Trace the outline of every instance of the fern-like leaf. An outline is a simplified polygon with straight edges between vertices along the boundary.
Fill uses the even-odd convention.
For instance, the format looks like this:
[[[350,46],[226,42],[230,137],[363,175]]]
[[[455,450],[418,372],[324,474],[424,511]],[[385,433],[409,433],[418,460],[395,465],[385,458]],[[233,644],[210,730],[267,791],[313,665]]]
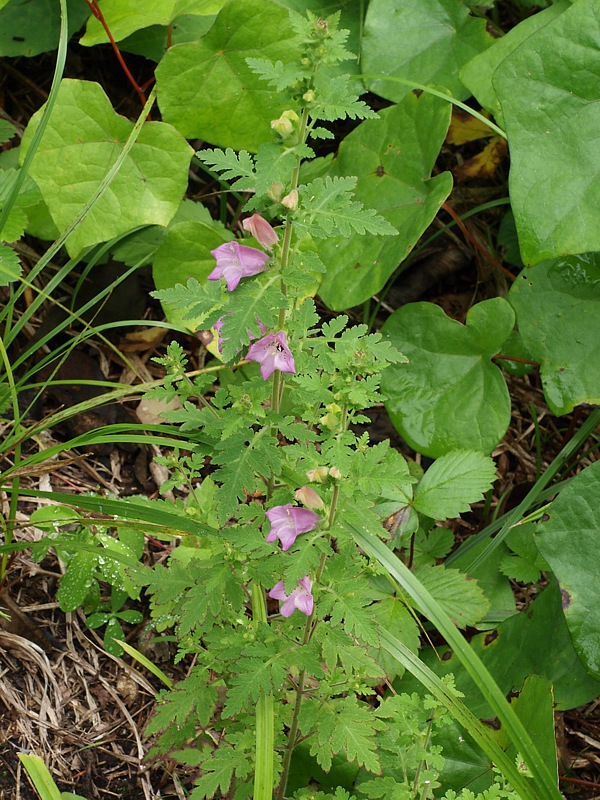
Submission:
[[[351,696],[341,699],[331,699],[325,702],[319,700],[306,699],[303,704],[300,716],[300,728],[304,736],[313,733],[310,753],[316,757],[318,762],[326,772],[331,768],[333,755],[343,752],[349,762],[355,762],[360,766],[364,766],[369,772],[380,773],[381,767],[377,752],[376,738],[377,732],[385,729],[386,725],[376,718],[369,707],[364,704],[359,704],[355,696]]]
[[[353,233],[363,234],[392,235],[397,233],[396,229],[373,209],[365,209],[362,203],[352,199],[357,179],[353,177],[327,177],[317,178],[304,188],[300,210],[296,224],[299,231],[320,238],[327,238],[331,235],[349,237]]]
[[[235,181],[230,185],[232,190],[250,191],[254,189],[256,177],[252,156],[248,152],[243,150],[236,154],[231,148],[227,148],[225,151],[218,149],[197,152],[197,157],[213,170],[221,174],[221,178],[226,181]]]

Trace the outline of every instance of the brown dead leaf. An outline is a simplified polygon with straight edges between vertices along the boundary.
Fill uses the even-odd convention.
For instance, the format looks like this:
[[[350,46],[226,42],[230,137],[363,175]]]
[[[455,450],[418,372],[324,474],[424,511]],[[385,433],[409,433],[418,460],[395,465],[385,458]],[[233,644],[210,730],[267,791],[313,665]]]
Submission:
[[[155,348],[162,340],[168,331],[168,328],[156,327],[155,326],[127,333],[120,341],[119,348],[124,352],[137,352],[144,351]]]
[[[482,151],[455,168],[453,172],[458,182],[463,182],[469,179],[478,178],[488,178],[492,176],[505,157],[507,152],[507,143],[502,137],[493,137],[486,145]]]

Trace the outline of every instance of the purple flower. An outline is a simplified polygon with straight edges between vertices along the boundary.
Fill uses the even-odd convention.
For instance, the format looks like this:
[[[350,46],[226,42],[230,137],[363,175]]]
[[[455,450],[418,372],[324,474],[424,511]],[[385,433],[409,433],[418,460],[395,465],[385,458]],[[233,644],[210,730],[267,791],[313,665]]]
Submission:
[[[307,574],[299,580],[297,587],[293,590],[289,596],[285,594],[285,586],[284,581],[278,582],[268,594],[271,598],[283,601],[280,610],[281,614],[285,617],[290,617],[296,608],[308,617],[313,613],[314,601],[311,593],[312,585],[312,581]]]
[[[278,242],[278,236],[273,228],[264,218],[257,214],[253,215],[244,219],[242,223],[243,228],[251,234],[259,243],[263,247],[269,250]]]
[[[260,273],[266,269],[266,264],[270,261],[270,257],[261,251],[247,246],[241,245],[236,241],[232,241],[223,244],[211,251],[217,262],[216,266],[208,276],[208,280],[217,280],[221,278],[225,278],[228,290],[233,292],[242,277],[248,277]]]
[[[284,551],[289,549],[294,543],[298,535],[311,531],[320,523],[321,517],[314,512],[307,509],[286,504],[269,509],[266,514],[271,524],[270,531],[266,538],[266,542],[272,542],[279,538]]]
[[[267,380],[273,373],[276,369],[282,372],[295,373],[295,366],[292,354],[288,346],[285,332],[281,331],[275,333],[271,333],[265,336],[253,344],[249,349],[247,355],[248,360],[255,361],[261,365],[260,369],[263,380]]]

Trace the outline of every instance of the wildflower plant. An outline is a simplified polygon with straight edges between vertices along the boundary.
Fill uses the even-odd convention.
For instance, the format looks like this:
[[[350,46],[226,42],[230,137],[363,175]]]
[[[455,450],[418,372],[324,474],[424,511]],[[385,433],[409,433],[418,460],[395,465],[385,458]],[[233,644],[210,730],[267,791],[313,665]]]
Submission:
[[[203,150],[196,156],[237,190],[250,193],[241,227],[254,238],[249,244],[231,241],[212,250],[216,265],[205,283],[194,281],[155,293],[163,302],[218,332],[218,349],[227,378],[214,388],[206,376],[181,382],[186,363],[179,345],[172,344],[160,362],[168,369],[164,387],[151,392],[164,400],[180,393],[183,407],[164,416],[190,438],[190,453],[169,460],[173,476],[165,488],[180,484],[190,489],[184,512],[197,522],[197,533],[173,551],[167,566],[136,571],[151,596],[154,620],[159,631],[175,627],[179,658],[192,653],[195,663],[186,679],[165,695],[147,732],[158,733],[156,748],[198,768],[200,774],[191,797],[280,798],[291,796],[290,771],[299,753],[326,772],[340,755],[365,776],[355,790],[360,797],[432,797],[438,760],[431,745],[427,710],[411,724],[421,744],[406,763],[397,763],[398,723],[415,699],[376,701],[375,688],[402,672],[382,659],[378,624],[393,610],[413,647],[418,638],[417,622],[400,591],[356,546],[351,523],[385,538],[382,519],[411,503],[413,479],[403,457],[385,442],[375,445],[353,427],[368,420],[363,411],[382,401],[379,376],[388,365],[405,363],[405,357],[378,333],[369,333],[366,325],[349,326],[345,315],[321,323],[311,296],[324,268],[318,244],[332,234],[390,236],[396,231],[382,216],[353,199],[354,178],[323,178],[303,167],[314,155],[312,140],[332,138],[326,124],[339,119],[375,118],[338,65],[353,56],[345,48],[347,32],[338,29],[339,13],[325,20],[310,13],[305,18],[292,13],[298,56],[296,65],[251,58],[247,64],[282,96],[282,113],[271,124],[273,139],[259,146],[257,153]],[[457,583],[477,601],[473,624],[486,610],[477,586],[453,570]],[[469,501],[475,500],[494,474],[486,463],[487,476]],[[433,768],[424,768],[429,754]]]

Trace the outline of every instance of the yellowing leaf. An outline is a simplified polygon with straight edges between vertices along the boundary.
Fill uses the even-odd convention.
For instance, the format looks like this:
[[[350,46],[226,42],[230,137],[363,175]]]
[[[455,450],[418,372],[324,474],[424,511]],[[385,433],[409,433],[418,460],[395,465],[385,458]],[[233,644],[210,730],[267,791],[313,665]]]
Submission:
[[[481,139],[490,137],[492,133],[491,129],[477,118],[460,109],[453,109],[451,121],[446,138],[446,143],[454,145],[460,145]]]
[[[505,140],[500,137],[493,137],[486,145],[482,151],[453,170],[456,179],[460,182],[474,178],[488,178],[492,176],[507,154],[507,144]]]

